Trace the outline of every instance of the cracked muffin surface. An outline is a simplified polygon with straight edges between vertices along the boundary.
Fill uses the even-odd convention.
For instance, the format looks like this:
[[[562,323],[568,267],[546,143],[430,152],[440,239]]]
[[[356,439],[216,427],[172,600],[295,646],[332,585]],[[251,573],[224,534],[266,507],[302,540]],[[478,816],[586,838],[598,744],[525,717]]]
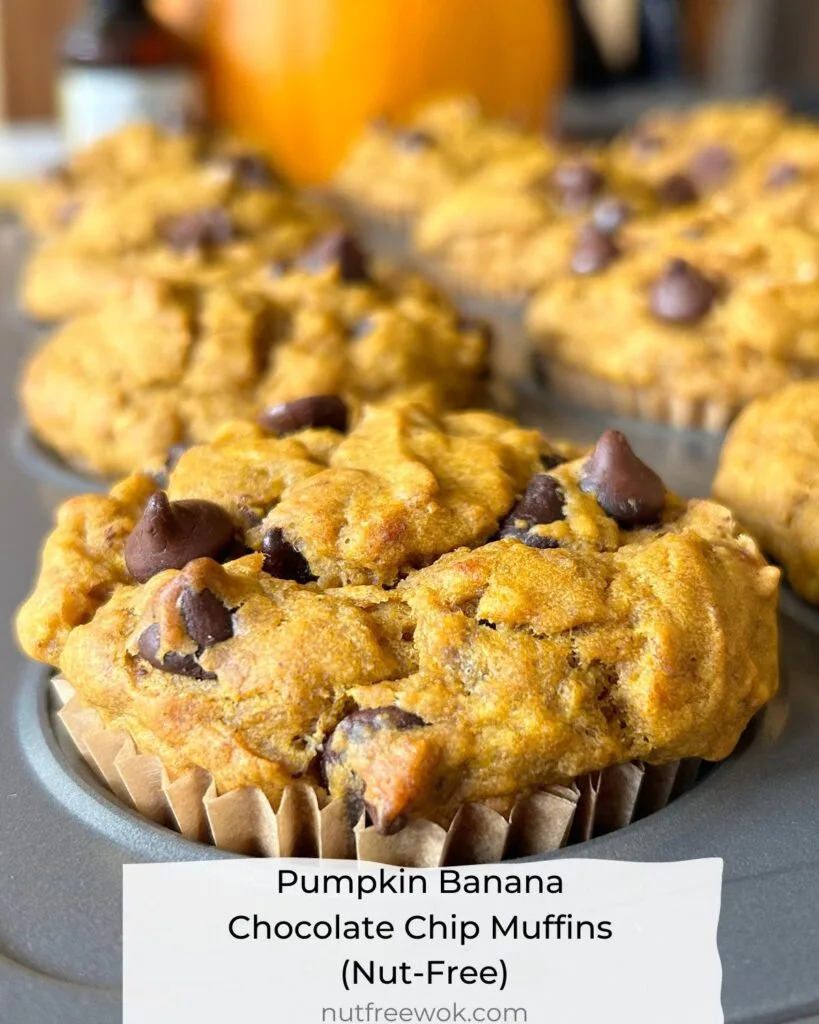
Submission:
[[[62,327],[37,350],[24,369],[20,392],[25,414],[34,434],[75,466],[107,477],[161,464],[172,447],[208,440],[219,425],[230,419],[253,418],[267,406],[317,394],[339,394],[356,410],[360,404],[414,392],[450,408],[481,400],[488,371],[489,338],[483,326],[467,322],[419,283],[375,279],[359,249],[354,268],[343,236],[331,235],[306,255],[304,263],[248,279],[243,286],[225,283],[204,288],[149,278],[132,281],[120,297]]]
[[[17,619],[18,637],[27,653],[58,668],[107,725],[129,732],[140,750],[159,755],[172,776],[196,764],[212,773],[220,792],[244,785],[259,785],[276,806],[286,783],[297,778],[314,786],[320,799],[343,798],[366,807],[372,821],[385,832],[419,816],[447,825],[464,802],[479,801],[507,811],[516,796],[636,757],[657,764],[688,756],[727,757],[751,717],[777,690],[776,600],[778,576],[724,508],[712,502],[680,500],[634,453],[623,436],[611,430],[582,458],[491,412],[434,413],[405,401],[369,408],[346,433],[336,404],[326,401],[280,409],[265,429],[240,423],[183,455],[163,483],[136,474],[105,495],[74,498],[63,506],[44,550],[40,579]]]

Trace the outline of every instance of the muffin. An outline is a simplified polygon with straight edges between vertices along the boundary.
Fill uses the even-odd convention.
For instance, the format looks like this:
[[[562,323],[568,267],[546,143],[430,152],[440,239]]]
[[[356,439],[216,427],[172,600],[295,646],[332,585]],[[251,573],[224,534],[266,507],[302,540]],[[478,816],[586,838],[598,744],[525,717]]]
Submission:
[[[416,290],[396,291],[370,277],[367,261],[359,249],[353,268],[350,238],[333,235],[308,252],[302,262],[273,280],[280,302],[250,282],[243,289],[227,283],[202,287],[147,278],[131,281],[117,298],[61,327],[30,358],[23,372],[19,393],[26,419],[35,436],[80,470],[107,478],[162,464],[172,448],[208,440],[225,420],[255,417],[267,407],[317,394],[340,394],[355,416],[361,404],[420,391],[433,406],[460,407],[482,399],[488,374],[489,338],[484,326],[461,320],[451,307]]]
[[[102,301],[120,295],[134,275],[148,275],[184,282],[205,284],[227,280],[273,260],[292,259],[328,224],[328,214],[303,203],[271,175],[264,178],[255,163],[232,156],[138,179],[128,187],[87,202],[59,235],[49,240],[34,252],[25,270],[22,288],[22,307],[31,317],[43,321],[61,320],[96,308]]]
[[[819,381],[803,381],[788,386],[751,404],[740,416],[729,432],[723,447],[713,493],[734,511],[765,551],[783,566],[787,578],[796,592],[813,604],[819,604]]]
[[[477,102],[471,99],[457,97],[433,102],[420,110],[407,126],[399,126],[380,120],[370,125],[353,147],[337,173],[334,182],[335,191],[361,211],[391,220],[407,220],[421,212],[476,170],[497,160],[547,150],[545,143],[512,127],[483,117]]]
[[[782,228],[772,236],[761,236],[754,223],[738,217],[728,224],[715,223],[691,233],[644,238],[593,274],[567,274],[534,295],[526,315],[540,365],[547,376],[582,402],[683,426],[723,429],[744,404],[795,379],[819,373],[819,301],[816,284],[819,273],[819,237],[798,227]]]
[[[197,133],[177,133],[165,131],[148,121],[129,125],[73,155],[69,162],[51,169],[40,179],[30,183],[21,197],[20,212],[27,226],[38,236],[61,232],[73,221],[87,203],[112,196],[150,177],[187,172],[203,157],[206,148],[204,137]]]
[[[276,806],[293,779],[312,788],[318,801],[343,800],[386,833],[420,819],[446,827],[466,804],[477,803],[507,814],[520,795],[637,758],[660,765],[681,757],[726,758],[751,717],[777,690],[776,600],[778,575],[721,505],[676,498],[615,431],[605,433],[589,456],[567,461],[537,433],[489,412],[432,413],[400,401],[368,408],[348,433],[285,411],[265,430],[245,425],[225,427],[212,442],[184,453],[161,489],[152,477],[133,475],[104,496],[77,497],[64,505],[45,547],[39,581],[17,618],[18,637],[27,654],[58,669],[107,727],[129,734],[140,751],[158,756],[172,779],[195,766],[210,773],[220,794],[251,785]]]

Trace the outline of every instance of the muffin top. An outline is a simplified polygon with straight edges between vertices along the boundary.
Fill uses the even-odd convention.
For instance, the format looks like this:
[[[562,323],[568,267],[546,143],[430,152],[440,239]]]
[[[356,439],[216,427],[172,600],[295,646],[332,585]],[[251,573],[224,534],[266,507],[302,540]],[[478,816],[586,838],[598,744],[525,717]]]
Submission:
[[[568,274],[536,294],[528,311],[528,325],[544,350],[562,363],[606,379],[636,387],[658,387],[687,398],[741,404],[773,390],[816,365],[819,354],[819,305],[815,285],[819,274],[819,237],[797,226],[780,228],[773,236],[761,235],[753,223],[737,217],[730,224],[703,222],[693,233],[623,236],[622,254],[593,275]]]
[[[372,819],[385,832],[418,815],[447,825],[463,802],[480,801],[505,809],[520,794],[637,757],[660,764],[683,756],[725,757],[754,712],[776,692],[776,570],[768,567],[725,509],[709,501],[685,502],[670,493],[617,432],[606,432],[588,456],[571,460],[536,433],[488,412],[433,413],[400,401],[370,408],[347,433],[326,403],[320,416],[297,405],[278,411],[264,429],[245,425],[225,428],[212,443],[188,450],[163,482],[135,475],[106,495],[67,501],[44,548],[41,576],[16,625],[26,652],[57,667],[108,726],[129,731],[141,750],[158,754],[172,775],[196,764],[212,772],[220,792],[242,785],[259,785],[274,803],[294,777],[314,785],[318,794],[365,804]]]
[[[28,421],[37,436],[75,465],[107,477],[161,464],[172,447],[208,440],[219,425],[233,418],[254,418],[267,406],[314,395],[341,395],[354,417],[362,403],[421,391],[429,403],[458,407],[480,399],[488,372],[489,338],[484,326],[460,319],[453,309],[417,281],[378,276],[351,236],[334,234],[325,238],[293,265],[270,265],[241,285],[222,283],[203,288],[145,277],[128,283],[118,297],[59,329],[28,361],[21,384],[21,397]]]

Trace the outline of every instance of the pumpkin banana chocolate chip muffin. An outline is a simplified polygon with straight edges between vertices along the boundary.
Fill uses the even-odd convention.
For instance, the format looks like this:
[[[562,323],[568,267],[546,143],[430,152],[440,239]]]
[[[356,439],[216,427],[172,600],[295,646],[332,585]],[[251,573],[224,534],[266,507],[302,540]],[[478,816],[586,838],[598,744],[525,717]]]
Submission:
[[[231,278],[272,261],[290,260],[300,253],[328,224],[328,213],[308,204],[288,190],[260,158],[238,154],[216,158],[182,169],[146,176],[123,188],[85,202],[67,228],[35,250],[26,268],[22,288],[22,306],[29,315],[41,321],[61,320],[98,307],[102,301],[122,293],[134,275],[147,275],[203,285]]]
[[[345,259],[324,242],[319,253],[291,271],[304,301],[298,308],[284,278],[277,280],[280,295],[290,299],[290,308],[254,291],[225,284],[203,288],[148,279],[133,281],[124,296],[63,326],[35,352],[24,369],[19,391],[24,412],[33,434],[78,469],[107,478],[161,465],[174,447],[209,440],[218,426],[231,419],[254,418],[268,406],[318,394],[339,394],[350,403],[353,416],[362,402],[380,401],[395,395],[423,392],[429,402],[452,408],[482,401],[487,381],[490,339],[483,325],[461,320],[452,308],[412,290],[392,292],[384,283],[361,277],[366,265],[361,254],[353,280],[345,279]]]
[[[335,191],[362,211],[389,219],[404,220],[417,215],[472,173],[497,160],[534,154],[549,160],[552,150],[545,141],[499,121],[486,118],[475,99],[457,97],[434,102],[420,109],[407,126],[397,126],[381,119],[370,125],[353,147],[337,173],[334,184]]]
[[[784,567],[787,578],[797,593],[814,604],[819,604],[819,381],[803,381],[788,386],[751,404],[737,419],[724,442],[713,493],[734,511],[765,551]],[[762,450],[767,471],[763,473],[759,464]]]
[[[45,546],[39,582],[16,620],[20,642],[29,655],[56,667],[107,726],[131,734],[139,750],[159,756],[172,778],[196,765],[212,773],[219,793],[248,785],[261,788],[275,807],[294,778],[313,787],[320,801],[347,798],[386,833],[417,817],[447,826],[464,803],[481,802],[507,813],[519,795],[636,758],[660,765],[687,756],[721,759],[730,754],[749,719],[777,691],[777,577],[720,504],[676,498],[616,431],[604,433],[589,456],[569,461],[534,432],[486,411],[432,415],[422,407],[399,403],[369,408],[347,433],[290,409],[276,415],[277,437],[246,424],[224,429],[213,442],[183,453],[162,491],[151,477],[134,475],[103,496],[76,497],[63,506]]]
[[[697,232],[695,237],[679,235],[621,242],[626,251],[593,274],[570,274],[544,287],[534,297],[527,312],[528,325],[544,375],[582,402],[683,426],[723,429],[746,403],[795,379],[819,374],[819,237],[796,226],[779,228],[773,235],[762,235],[740,216],[728,225],[716,223]]]

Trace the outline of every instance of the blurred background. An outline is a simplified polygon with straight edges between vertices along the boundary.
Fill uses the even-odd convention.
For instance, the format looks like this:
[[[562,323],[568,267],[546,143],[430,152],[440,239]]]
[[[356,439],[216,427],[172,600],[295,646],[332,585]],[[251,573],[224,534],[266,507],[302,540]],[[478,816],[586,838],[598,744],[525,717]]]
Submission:
[[[819,0],[436,0],[160,0],[0,0],[0,111],[4,124],[24,126],[13,138],[46,143],[44,133],[58,119],[60,77],[68,66],[84,62],[107,66],[147,57],[130,51],[110,25],[124,33],[145,6],[188,45],[204,79],[210,114],[267,147],[289,172],[302,181],[324,181],[364,121],[380,116],[400,119],[416,103],[436,93],[454,90],[476,93],[490,114],[579,135],[609,135],[643,108],[661,102],[688,102],[700,95],[776,92],[804,107],[819,97]],[[107,32],[102,45],[89,57],[89,38]]]

